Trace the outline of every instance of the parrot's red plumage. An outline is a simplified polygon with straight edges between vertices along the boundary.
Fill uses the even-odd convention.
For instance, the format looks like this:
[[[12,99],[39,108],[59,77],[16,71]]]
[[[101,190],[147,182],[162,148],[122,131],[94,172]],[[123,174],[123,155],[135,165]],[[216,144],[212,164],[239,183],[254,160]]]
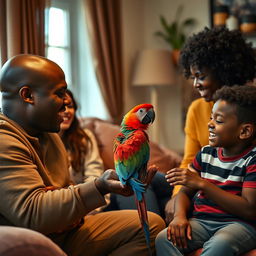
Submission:
[[[139,216],[144,230],[148,248],[150,249],[150,237],[148,223],[147,212],[143,192],[144,194],[146,188],[143,182],[146,178],[147,174],[147,165],[150,152],[148,136],[145,131],[148,127],[148,125],[154,121],[155,115],[152,104],[141,104],[136,106],[125,115],[121,124],[121,130],[115,139],[114,150],[114,159],[116,171],[122,184],[131,186],[135,193]]]

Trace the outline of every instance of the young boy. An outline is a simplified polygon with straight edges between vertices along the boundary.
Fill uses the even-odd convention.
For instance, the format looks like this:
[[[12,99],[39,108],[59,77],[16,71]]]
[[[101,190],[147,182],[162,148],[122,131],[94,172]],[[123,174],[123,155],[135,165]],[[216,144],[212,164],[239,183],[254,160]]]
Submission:
[[[209,145],[202,148],[195,158],[191,166],[187,169],[176,168],[169,171],[166,176],[167,181],[172,185],[183,185],[175,201],[174,217],[168,228],[159,233],[156,239],[157,255],[162,256],[169,255],[176,256],[185,254],[199,248],[203,247],[202,255],[239,255],[254,248],[256,244],[256,146],[255,142],[256,132],[256,86],[235,86],[233,87],[224,87],[216,92],[214,98],[215,102],[210,120],[208,124],[209,134]],[[193,210],[192,217],[188,218],[192,197],[193,199]]]

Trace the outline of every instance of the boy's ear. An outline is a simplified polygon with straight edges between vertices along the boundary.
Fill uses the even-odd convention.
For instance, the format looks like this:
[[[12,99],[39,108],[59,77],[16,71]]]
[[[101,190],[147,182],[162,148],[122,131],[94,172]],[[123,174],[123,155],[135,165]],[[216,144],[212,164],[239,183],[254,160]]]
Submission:
[[[254,125],[249,123],[244,123],[246,124],[242,124],[241,127],[239,137],[241,139],[247,139],[251,137],[255,132],[255,127]]]
[[[20,87],[19,94],[24,101],[25,102],[32,104],[34,103],[34,98],[30,87],[26,86],[23,86],[21,89]]]

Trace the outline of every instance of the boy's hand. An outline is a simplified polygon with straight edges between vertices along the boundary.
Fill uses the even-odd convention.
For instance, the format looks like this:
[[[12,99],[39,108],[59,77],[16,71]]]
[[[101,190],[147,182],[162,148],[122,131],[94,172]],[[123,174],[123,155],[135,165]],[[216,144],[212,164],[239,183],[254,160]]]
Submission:
[[[165,176],[168,183],[173,186],[178,185],[183,185],[190,188],[198,190],[201,187],[203,180],[199,175],[197,171],[190,166],[187,168],[189,169],[175,168],[168,171],[166,176]]]
[[[175,216],[172,221],[169,225],[167,231],[167,236],[168,240],[172,241],[172,243],[176,246],[180,248],[187,248],[187,239],[191,240],[192,239],[191,234],[191,227],[189,222],[187,218],[185,217]]]

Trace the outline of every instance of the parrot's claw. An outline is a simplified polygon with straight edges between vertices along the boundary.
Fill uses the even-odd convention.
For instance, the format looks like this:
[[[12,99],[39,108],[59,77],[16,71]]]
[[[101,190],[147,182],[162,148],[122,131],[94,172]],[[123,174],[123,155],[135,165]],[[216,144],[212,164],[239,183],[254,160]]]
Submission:
[[[159,171],[159,168],[155,165],[151,165],[147,170],[147,176],[144,182],[143,183],[147,186],[150,184],[153,178],[157,171]]]

